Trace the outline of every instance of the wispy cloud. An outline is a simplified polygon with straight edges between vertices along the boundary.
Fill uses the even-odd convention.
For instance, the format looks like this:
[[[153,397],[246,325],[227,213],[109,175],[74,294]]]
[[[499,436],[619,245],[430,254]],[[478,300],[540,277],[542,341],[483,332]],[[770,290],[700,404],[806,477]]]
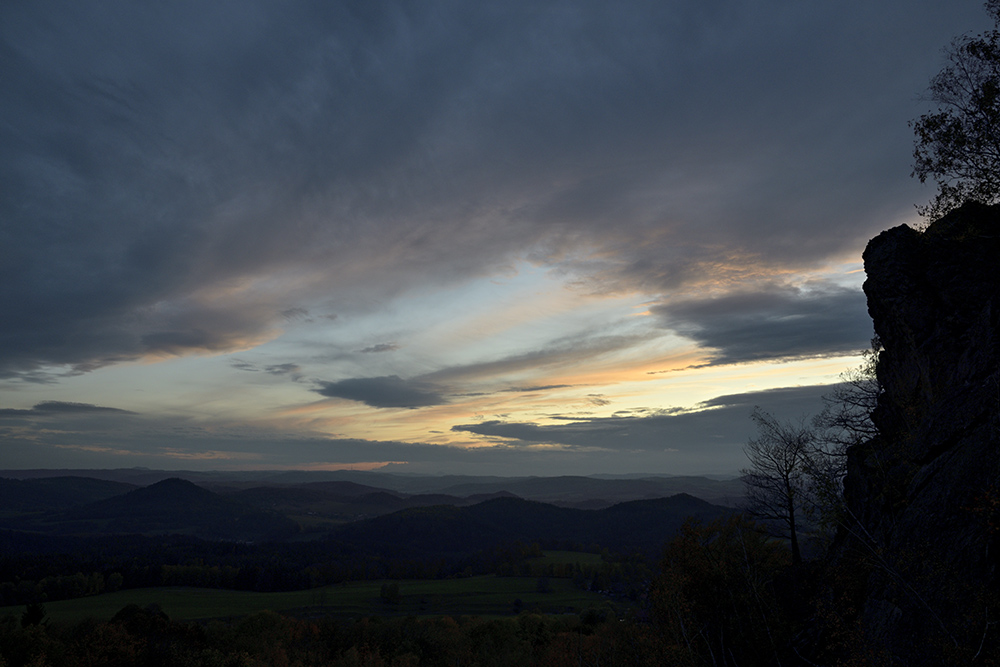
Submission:
[[[705,402],[692,410],[632,410],[610,417],[592,418],[577,416],[565,417],[552,424],[491,420],[455,425],[452,430],[501,440],[515,446],[543,443],[563,445],[567,447],[631,452],[641,457],[642,453],[661,451],[664,447],[696,454],[714,455],[735,465],[742,456],[742,447],[752,429],[748,418],[755,405],[766,405],[769,410],[783,418],[800,418],[816,412],[822,407],[821,397],[830,391],[830,386],[810,386],[723,396]]]
[[[449,383],[515,376],[526,371],[551,373],[552,369],[572,367],[585,361],[593,362],[600,358],[639,345],[656,334],[614,335],[604,335],[599,332],[579,332],[575,335],[549,342],[540,348],[488,361],[466,364],[451,365],[424,375],[419,379],[440,383]],[[554,386],[540,385],[544,387],[555,388]]]
[[[298,364],[290,363],[285,363],[281,364],[268,365],[263,369],[269,374],[279,376],[289,376],[294,380],[298,380],[302,378],[302,370]]]
[[[388,343],[381,343],[370,346],[359,351],[362,353],[380,353],[391,352],[399,349],[400,345],[390,342]]]

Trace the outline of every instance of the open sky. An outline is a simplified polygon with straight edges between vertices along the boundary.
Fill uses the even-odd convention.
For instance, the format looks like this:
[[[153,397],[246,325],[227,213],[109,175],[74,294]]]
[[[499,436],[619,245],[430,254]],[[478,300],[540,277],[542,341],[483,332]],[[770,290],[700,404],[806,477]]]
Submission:
[[[914,208],[934,193],[911,177],[912,134],[906,123],[932,108],[921,96],[953,36],[990,27],[976,0],[767,0],[418,2],[297,0],[34,2],[0,4],[0,468],[324,469],[388,465],[385,470],[469,474],[734,473],[741,467],[754,404],[793,420],[820,411],[821,397],[867,346],[872,332],[861,287],[861,253],[869,237],[900,223],[920,224]]]

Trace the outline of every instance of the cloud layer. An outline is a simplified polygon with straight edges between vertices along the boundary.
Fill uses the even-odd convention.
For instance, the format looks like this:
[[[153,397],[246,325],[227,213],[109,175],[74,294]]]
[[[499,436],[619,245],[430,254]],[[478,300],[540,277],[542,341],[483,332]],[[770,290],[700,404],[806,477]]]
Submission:
[[[591,474],[597,471],[622,473],[671,470],[692,473],[733,473],[745,464],[741,449],[753,431],[749,416],[755,404],[765,405],[780,419],[802,419],[831,387],[807,387],[724,396],[704,402],[701,411],[643,411],[607,418],[574,418],[557,425],[490,420],[455,426],[453,430],[485,437],[487,441],[475,448],[391,441],[324,437],[318,434],[291,434],[248,426],[219,423],[205,424],[83,404],[41,404],[27,410],[0,410],[0,437],[4,444],[4,465],[11,468],[46,467],[38,462],[59,460],[63,467],[94,467],[145,466],[172,469],[204,466],[267,469],[394,462],[397,468],[413,472],[520,474],[549,470],[564,474]]]
[[[917,97],[941,64],[940,50],[956,34],[988,25],[980,0],[800,2],[517,0],[501,3],[289,0],[63,3],[0,3],[0,392],[4,447],[38,455],[170,460],[253,462],[409,461],[531,467],[556,455],[583,472],[618,465],[621,452],[638,452],[635,467],[670,468],[683,453],[691,468],[709,469],[742,441],[721,425],[743,408],[729,402],[695,414],[656,408],[775,385],[771,378],[723,376],[725,365],[828,358],[867,347],[870,329],[855,270],[865,241],[883,228],[914,219],[913,204],[929,198],[909,176],[912,138],[906,122],[926,110]],[[830,381],[835,371],[816,366],[789,383]],[[688,385],[659,368],[705,371]]]
[[[381,0],[361,5],[259,1],[238,3],[149,5],[120,2],[64,6],[48,2],[6,5],[0,12],[0,168],[4,250],[0,262],[0,310],[6,314],[0,341],[0,372],[32,379],[53,363],[80,372],[128,359],[245,349],[278,334],[285,313],[317,298],[342,307],[488,272],[520,256],[560,268],[597,290],[638,289],[652,294],[708,279],[747,277],[779,265],[801,266],[857,247],[859,238],[909,208],[907,120],[952,24],[966,30],[980,20],[975,3],[777,3],[733,7],[721,2],[531,3],[473,6],[441,0],[406,7]]]

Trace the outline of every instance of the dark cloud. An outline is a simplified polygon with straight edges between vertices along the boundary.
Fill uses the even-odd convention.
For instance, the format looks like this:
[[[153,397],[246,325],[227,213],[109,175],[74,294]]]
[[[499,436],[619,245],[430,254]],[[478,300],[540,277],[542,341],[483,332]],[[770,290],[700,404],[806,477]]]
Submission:
[[[240,359],[234,359],[230,361],[230,367],[240,370],[251,372],[264,372],[271,375],[278,376],[288,376],[297,381],[303,377],[302,369],[298,364],[292,363],[273,364],[267,365],[261,368],[254,364]]]
[[[719,396],[700,403],[698,408],[709,409],[749,409],[759,406],[781,419],[796,419],[820,411],[824,406],[823,397],[831,394],[837,385],[812,385],[810,386],[787,387]]]
[[[400,345],[390,342],[388,343],[381,343],[370,346],[359,351],[362,353],[378,353],[391,352],[399,349]]]
[[[873,334],[864,294],[860,290],[829,286],[814,286],[809,289],[774,284],[752,291],[739,291],[704,299],[693,299],[654,306],[649,310],[661,318],[663,325],[717,352],[712,363],[735,363],[767,359],[850,353],[867,348]]]
[[[405,290],[482,275],[523,256],[555,266],[596,290],[629,288],[656,293],[739,263],[800,266],[848,251],[926,198],[908,178],[911,138],[905,121],[924,111],[913,101],[940,64],[939,49],[955,34],[987,24],[979,1],[898,3],[803,3],[790,0],[733,6],[715,0],[476,4],[249,0],[217,3],[3,3],[0,7],[0,308],[0,376],[45,382],[51,364],[79,373],[147,355],[240,349],[306,314],[285,304],[325,298],[330,310],[383,302]],[[734,357],[764,352],[751,345]]]
[[[314,391],[324,396],[362,402],[370,406],[380,408],[416,408],[443,404],[447,402],[434,386],[426,382],[405,380],[395,375],[389,376],[347,379],[335,382],[322,382]]]
[[[234,359],[230,361],[230,366],[233,368],[250,372],[257,372],[261,370],[258,367],[251,363],[238,359]]]
[[[559,384],[554,385],[543,385],[523,387],[514,387],[502,390],[503,392],[516,393],[527,393],[540,392],[571,387],[573,385]]]
[[[44,401],[36,404],[30,409],[0,409],[0,418],[29,418],[69,416],[94,415],[133,415],[137,413],[127,410],[84,403],[57,401]]]
[[[106,413],[133,414],[133,412],[121,409],[74,402],[50,401],[45,401],[36,404],[32,410],[36,412],[55,413]]]

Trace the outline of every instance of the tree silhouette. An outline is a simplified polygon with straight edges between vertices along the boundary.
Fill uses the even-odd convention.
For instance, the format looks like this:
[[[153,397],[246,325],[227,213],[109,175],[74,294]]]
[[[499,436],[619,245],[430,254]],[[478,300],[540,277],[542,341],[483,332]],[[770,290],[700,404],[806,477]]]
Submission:
[[[20,622],[22,627],[28,627],[42,624],[46,616],[46,611],[44,605],[40,602],[28,603],[24,612],[22,613]]]
[[[805,425],[781,422],[756,406],[751,416],[758,429],[758,437],[750,439],[744,450],[751,466],[741,471],[746,489],[745,511],[775,530],[776,534],[790,539],[793,564],[801,564],[801,554],[798,539],[798,530],[810,488],[809,472],[811,468],[810,459],[815,439],[815,432]]]
[[[938,109],[909,123],[916,135],[913,174],[923,183],[930,177],[938,186],[938,193],[927,206],[918,206],[919,212],[933,221],[969,200],[990,204],[1000,202],[1000,28],[1000,0],[987,0],[986,9],[996,23],[994,29],[974,36],[964,35],[954,39],[947,51],[948,65],[932,79],[928,91],[928,99],[938,105]]]

